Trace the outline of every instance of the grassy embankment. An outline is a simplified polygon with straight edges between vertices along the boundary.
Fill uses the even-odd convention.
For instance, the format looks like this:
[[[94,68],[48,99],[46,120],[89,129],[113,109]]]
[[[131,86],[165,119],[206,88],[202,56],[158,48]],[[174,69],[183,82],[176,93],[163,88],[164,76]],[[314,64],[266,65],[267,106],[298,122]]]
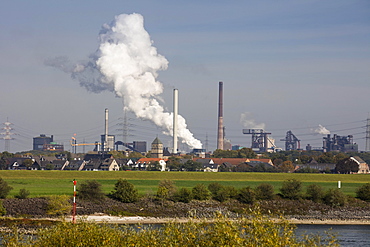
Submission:
[[[214,182],[218,182],[224,185],[240,188],[247,186],[254,187],[262,183],[268,183],[273,185],[277,194],[281,186],[282,182],[288,179],[296,179],[302,181],[305,191],[305,187],[313,183],[320,185],[326,190],[330,188],[336,188],[338,185],[338,181],[341,181],[342,187],[342,191],[346,194],[354,196],[356,189],[365,183],[370,182],[370,175],[350,174],[306,174],[284,173],[215,173],[193,172],[158,172],[136,171],[124,171],[114,172],[100,171],[96,172],[80,171],[17,171],[1,170],[0,175],[13,189],[8,196],[11,197],[18,193],[20,189],[24,188],[30,191],[30,197],[35,197],[49,195],[73,195],[73,179],[77,180],[78,184],[87,180],[95,180],[102,184],[102,190],[106,193],[112,191],[117,180],[121,178],[133,183],[142,195],[156,192],[159,181],[166,179],[175,181],[176,187],[185,187],[190,188],[199,183],[208,184]]]

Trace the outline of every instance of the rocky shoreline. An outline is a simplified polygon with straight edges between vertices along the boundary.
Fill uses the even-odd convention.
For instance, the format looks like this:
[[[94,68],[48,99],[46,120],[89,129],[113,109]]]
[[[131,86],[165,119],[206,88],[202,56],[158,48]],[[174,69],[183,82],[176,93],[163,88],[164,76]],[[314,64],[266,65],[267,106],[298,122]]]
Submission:
[[[287,200],[279,198],[258,202],[253,205],[245,204],[232,200],[221,203],[213,200],[203,201],[192,201],[188,203],[184,203],[167,201],[159,201],[148,198],[144,198],[135,203],[123,203],[107,198],[102,202],[80,201],[77,204],[77,219],[99,222],[115,223],[122,224],[157,224],[173,221],[184,222],[190,219],[212,219],[216,213],[220,213],[228,217],[235,218],[257,209],[263,214],[280,215],[289,221],[294,224],[345,224],[370,225],[370,203],[365,202],[355,199],[346,206],[338,207],[331,207],[321,203],[317,203],[307,200]],[[63,220],[72,220],[70,214],[55,216],[53,217],[47,213],[47,200],[44,198],[31,198],[29,199],[5,199],[2,201],[7,213],[5,217],[19,220],[18,225],[24,225],[28,226],[53,224],[53,222]],[[4,222],[0,223],[0,227],[8,227]],[[37,222],[31,224],[31,221]]]

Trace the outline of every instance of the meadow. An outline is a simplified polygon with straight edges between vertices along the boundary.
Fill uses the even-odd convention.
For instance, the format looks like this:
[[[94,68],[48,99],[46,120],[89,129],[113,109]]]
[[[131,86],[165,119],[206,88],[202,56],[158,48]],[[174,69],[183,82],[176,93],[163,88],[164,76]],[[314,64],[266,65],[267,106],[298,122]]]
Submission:
[[[296,179],[302,182],[305,190],[305,187],[311,184],[317,184],[322,186],[325,190],[338,187],[338,181],[341,181],[341,190],[346,194],[354,196],[356,189],[364,184],[370,182],[370,175],[358,174],[318,174],[296,173],[254,173],[250,172],[246,173],[226,172],[211,173],[197,172],[184,172],[130,171],[50,171],[10,170],[0,170],[0,176],[14,189],[10,192],[9,197],[13,197],[23,188],[30,191],[30,197],[37,197],[51,195],[73,195],[73,180],[77,180],[77,187],[81,183],[87,180],[97,180],[102,186],[103,192],[108,194],[114,189],[114,185],[118,179],[126,179],[130,182],[135,185],[141,195],[156,193],[158,184],[160,181],[165,179],[174,181],[176,186],[180,188],[182,187],[191,188],[200,183],[207,184],[217,182],[224,185],[239,188],[248,186],[255,187],[262,183],[268,183],[274,186],[275,192],[278,193],[283,181],[290,179]]]

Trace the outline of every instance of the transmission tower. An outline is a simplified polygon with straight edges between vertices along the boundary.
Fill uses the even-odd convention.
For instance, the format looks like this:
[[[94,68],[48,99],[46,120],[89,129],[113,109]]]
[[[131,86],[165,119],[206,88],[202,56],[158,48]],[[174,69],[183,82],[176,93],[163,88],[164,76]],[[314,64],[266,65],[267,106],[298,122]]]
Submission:
[[[367,118],[366,133],[366,147],[365,151],[368,152],[370,152],[370,117]]]
[[[5,132],[0,133],[0,134],[4,136],[5,137],[1,138],[5,140],[5,149],[3,150],[8,151],[10,150],[10,140],[12,140],[15,138],[10,137],[15,134],[11,132],[12,128],[10,126],[13,124],[9,122],[7,118],[7,121],[4,123],[2,123],[6,126],[1,129],[5,130]]]

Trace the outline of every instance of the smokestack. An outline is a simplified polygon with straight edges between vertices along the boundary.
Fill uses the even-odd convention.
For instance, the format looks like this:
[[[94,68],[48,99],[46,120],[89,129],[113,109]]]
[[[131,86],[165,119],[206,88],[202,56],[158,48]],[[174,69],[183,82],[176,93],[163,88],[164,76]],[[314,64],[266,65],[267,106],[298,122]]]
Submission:
[[[218,118],[218,124],[217,143],[217,149],[219,149],[223,150],[223,142],[224,138],[223,131],[223,82],[219,82],[219,99]]]
[[[178,151],[178,147],[177,146],[178,142],[177,138],[178,138],[178,101],[178,89],[174,89],[173,96],[173,152],[175,155]]]
[[[103,143],[104,147],[103,151],[108,151],[108,108],[106,108],[105,111],[105,129],[104,144]]]

